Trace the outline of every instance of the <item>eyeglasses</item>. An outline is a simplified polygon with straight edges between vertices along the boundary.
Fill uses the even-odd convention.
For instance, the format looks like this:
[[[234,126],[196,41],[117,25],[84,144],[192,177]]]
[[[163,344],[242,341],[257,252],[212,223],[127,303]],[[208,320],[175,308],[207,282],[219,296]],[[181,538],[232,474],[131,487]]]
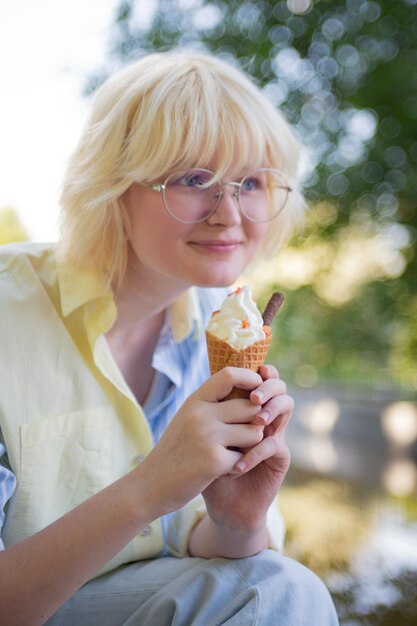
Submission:
[[[275,218],[283,209],[292,190],[283,173],[278,170],[270,168],[260,168],[241,178],[241,182],[223,182],[216,179],[216,175],[212,171],[204,169],[194,169],[184,172],[177,172],[168,176],[164,182],[155,184],[142,183],[145,187],[162,193],[163,203],[169,214],[176,220],[183,223],[191,224],[205,221],[215,212],[221,201],[226,186],[231,186],[233,190],[232,194],[236,199],[241,212],[246,219],[255,223],[267,222]]]

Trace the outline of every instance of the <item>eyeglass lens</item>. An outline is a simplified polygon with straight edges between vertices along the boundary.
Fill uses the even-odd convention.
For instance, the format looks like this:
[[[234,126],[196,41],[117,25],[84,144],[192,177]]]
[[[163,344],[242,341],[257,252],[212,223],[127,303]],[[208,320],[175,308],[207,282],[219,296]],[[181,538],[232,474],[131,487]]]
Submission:
[[[248,175],[235,187],[215,180],[215,174],[205,169],[194,169],[187,172],[177,173],[168,178],[165,183],[164,196],[165,206],[175,219],[188,223],[203,221],[216,209],[221,199],[222,191],[235,193],[242,213],[249,220],[255,222],[261,222],[270,220],[280,212],[285,204],[288,194],[288,184],[282,174],[277,170],[266,168],[261,168]]]

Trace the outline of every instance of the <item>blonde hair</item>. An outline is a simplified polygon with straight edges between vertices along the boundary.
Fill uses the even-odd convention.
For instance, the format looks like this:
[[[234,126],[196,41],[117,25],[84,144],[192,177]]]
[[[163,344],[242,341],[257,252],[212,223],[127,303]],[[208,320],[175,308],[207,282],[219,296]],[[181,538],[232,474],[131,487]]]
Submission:
[[[127,66],[108,80],[98,89],[93,100],[91,113],[79,143],[68,165],[61,192],[61,239],[58,250],[61,257],[76,265],[103,273],[109,284],[118,285],[123,278],[127,263],[129,226],[121,195],[135,182],[147,182],[162,178],[171,170],[207,166],[215,160],[219,177],[224,174],[267,165],[281,170],[289,180],[292,189],[284,209],[271,223],[262,251],[263,258],[276,250],[288,237],[304,212],[305,204],[298,188],[299,147],[291,128],[277,109],[248,77],[239,70],[216,57],[194,52],[155,53]]]

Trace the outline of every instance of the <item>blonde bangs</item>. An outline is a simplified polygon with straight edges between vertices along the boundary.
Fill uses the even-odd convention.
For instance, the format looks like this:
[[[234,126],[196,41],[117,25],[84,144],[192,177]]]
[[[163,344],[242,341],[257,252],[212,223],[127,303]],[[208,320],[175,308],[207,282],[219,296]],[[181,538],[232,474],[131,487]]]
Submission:
[[[256,107],[251,112],[252,123],[248,124],[247,117],[248,113],[239,101],[239,94],[231,94],[212,75],[204,76],[194,68],[171,84],[169,90],[158,85],[149,100],[144,100],[136,115],[130,136],[122,169],[131,181],[146,182],[162,179],[172,171],[189,169],[195,167],[215,168],[219,178],[230,172],[243,171],[261,166],[265,160],[267,151],[265,130],[256,118]]]

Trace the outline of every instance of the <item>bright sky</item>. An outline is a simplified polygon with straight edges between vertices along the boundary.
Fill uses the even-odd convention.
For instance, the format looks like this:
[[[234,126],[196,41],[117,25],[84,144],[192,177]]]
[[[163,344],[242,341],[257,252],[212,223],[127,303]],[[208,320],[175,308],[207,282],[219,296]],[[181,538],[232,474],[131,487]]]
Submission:
[[[13,207],[33,240],[53,240],[57,238],[58,193],[66,162],[78,139],[88,108],[88,101],[80,95],[84,76],[97,68],[105,59],[109,32],[119,0],[23,0],[7,2],[0,0],[0,208]]]

